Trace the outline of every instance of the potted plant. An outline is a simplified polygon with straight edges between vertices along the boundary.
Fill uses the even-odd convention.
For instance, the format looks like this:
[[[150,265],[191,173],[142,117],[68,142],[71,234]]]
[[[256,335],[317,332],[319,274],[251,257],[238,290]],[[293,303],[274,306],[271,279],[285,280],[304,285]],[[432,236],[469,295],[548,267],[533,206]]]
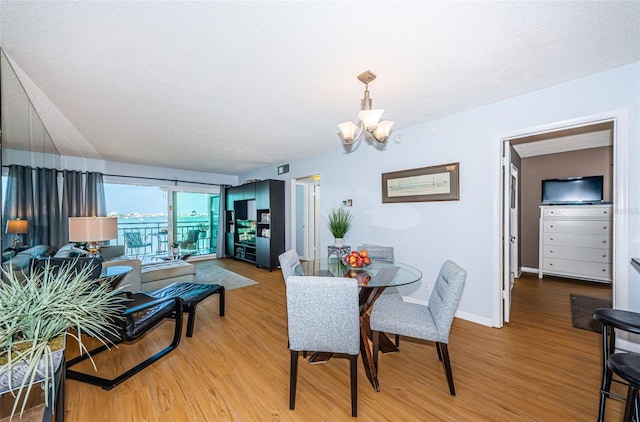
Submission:
[[[170,241],[169,245],[171,249],[171,254],[175,256],[177,256],[179,253],[179,242],[175,241],[171,242]]]
[[[343,238],[349,230],[352,224],[353,216],[349,210],[343,207],[338,207],[329,211],[328,222],[329,229],[335,239],[335,247],[343,247]]]
[[[77,341],[80,352],[88,352],[82,341],[82,336],[87,335],[97,339],[107,346],[109,335],[117,336],[116,328],[112,321],[120,317],[124,308],[122,296],[116,294],[118,289],[112,290],[109,283],[97,283],[91,277],[92,268],[88,265],[76,270],[76,260],[57,268],[47,263],[42,271],[33,269],[27,274],[21,275],[2,269],[3,281],[0,281],[0,394],[10,391],[15,398],[11,414],[12,418],[21,402],[20,416],[25,408],[27,398],[34,384],[43,383],[45,403],[49,407],[49,390],[55,396],[53,379],[57,368],[64,357],[64,349],[68,335]]]

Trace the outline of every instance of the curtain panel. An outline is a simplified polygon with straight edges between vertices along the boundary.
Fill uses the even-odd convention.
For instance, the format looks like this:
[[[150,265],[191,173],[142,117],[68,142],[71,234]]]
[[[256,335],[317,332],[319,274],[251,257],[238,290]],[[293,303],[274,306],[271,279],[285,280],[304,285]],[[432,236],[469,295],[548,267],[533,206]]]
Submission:
[[[42,244],[60,246],[68,242],[68,218],[79,216],[106,216],[106,205],[102,174],[94,172],[83,173],[79,171],[68,170],[60,171],[55,169],[33,168],[26,166],[10,165],[4,206],[3,219],[5,225],[7,220],[19,218],[29,221],[28,233],[23,238],[25,245],[32,246]],[[7,245],[12,243],[13,235],[4,234],[3,244]],[[60,197],[58,186],[58,178],[61,174],[63,190]]]

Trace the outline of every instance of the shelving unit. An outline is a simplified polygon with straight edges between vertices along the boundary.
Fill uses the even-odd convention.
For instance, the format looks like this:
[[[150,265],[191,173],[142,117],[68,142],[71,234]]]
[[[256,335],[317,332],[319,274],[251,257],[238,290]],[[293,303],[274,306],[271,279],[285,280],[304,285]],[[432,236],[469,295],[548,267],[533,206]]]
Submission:
[[[227,255],[240,260],[254,263],[259,267],[265,267],[271,270],[279,265],[278,256],[284,252],[284,181],[270,179],[259,182],[249,183],[241,186],[229,188],[226,194],[227,221],[226,226],[226,247]]]

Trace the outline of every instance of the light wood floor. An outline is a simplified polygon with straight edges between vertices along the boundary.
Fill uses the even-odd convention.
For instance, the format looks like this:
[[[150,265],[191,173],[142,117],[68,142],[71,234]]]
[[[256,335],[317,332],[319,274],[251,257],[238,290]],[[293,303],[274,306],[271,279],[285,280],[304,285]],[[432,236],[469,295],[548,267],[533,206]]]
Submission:
[[[514,289],[512,322],[502,329],[489,328],[458,319],[454,322],[449,345],[457,393],[455,397],[449,395],[444,373],[432,344],[402,340],[400,353],[380,356],[381,392],[375,393],[359,365],[358,417],[362,421],[591,421],[596,420],[600,377],[600,334],[571,327],[569,293],[611,297],[610,288],[594,283],[548,278],[542,280],[526,275],[518,280]],[[334,359],[324,364],[310,365],[300,361],[296,410],[288,410],[289,363],[284,288],[280,271],[270,272],[245,263],[222,258],[222,266],[256,280],[260,284],[227,292],[227,317],[218,318],[218,300],[215,296],[199,304],[194,338],[183,338],[179,347],[157,363],[110,391],[71,380],[67,381],[65,416],[69,421],[325,421],[353,420],[350,415],[348,360]],[[106,352],[96,357],[99,373],[104,374],[159,346],[170,337],[173,323],[168,321],[135,345],[125,345],[113,353]],[[607,420],[621,420],[622,403],[608,400]]]

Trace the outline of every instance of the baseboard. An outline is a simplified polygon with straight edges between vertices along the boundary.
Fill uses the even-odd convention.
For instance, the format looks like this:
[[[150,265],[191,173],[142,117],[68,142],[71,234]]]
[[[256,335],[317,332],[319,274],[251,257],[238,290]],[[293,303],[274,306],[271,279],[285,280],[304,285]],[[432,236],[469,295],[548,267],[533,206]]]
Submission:
[[[521,272],[530,273],[538,274],[539,271],[538,268],[525,267],[521,267]]]
[[[490,327],[493,327],[493,321],[489,318],[487,318],[477,315],[457,310],[455,314],[455,317],[478,324]],[[418,300],[414,298],[410,297],[403,296],[403,300],[406,302],[413,303],[425,306],[428,306],[428,303],[422,300]]]

